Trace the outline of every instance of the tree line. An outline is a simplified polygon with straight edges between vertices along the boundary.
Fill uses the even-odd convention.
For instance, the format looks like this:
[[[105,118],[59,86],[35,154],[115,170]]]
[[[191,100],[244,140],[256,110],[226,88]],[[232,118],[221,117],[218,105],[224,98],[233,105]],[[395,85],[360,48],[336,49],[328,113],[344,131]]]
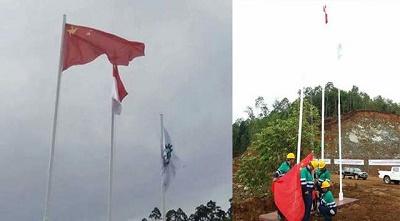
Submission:
[[[196,208],[194,213],[188,216],[180,207],[176,210],[169,210],[166,214],[166,221],[232,221],[232,211],[231,207],[226,211],[225,211],[213,201],[209,201],[205,205],[201,205]],[[143,218],[142,221],[153,221],[162,220],[162,215],[159,209],[157,207],[153,209],[148,218]]]
[[[247,119],[238,119],[233,125],[233,152],[235,157],[240,156],[239,161],[239,169],[236,174],[244,192],[249,196],[262,196],[270,193],[270,189],[272,173],[276,170],[280,163],[285,160],[285,157],[288,152],[296,152],[297,147],[299,115],[299,98],[292,102],[286,98],[274,101],[271,110],[264,101],[263,97],[258,97],[255,101],[254,106],[250,106],[244,111],[248,114]],[[302,126],[301,155],[304,156],[312,151],[318,156],[320,153],[320,136],[322,87],[317,87],[313,88],[307,87],[304,91],[303,118]],[[370,110],[396,114],[400,114],[400,106],[391,100],[378,96],[372,99],[367,93],[359,91],[358,87],[354,86],[348,91],[341,91],[341,113],[344,114],[358,110]],[[338,91],[331,82],[325,85],[325,117],[334,119],[337,115],[337,99]]]
[[[279,101],[277,100],[273,103],[271,110],[265,102],[263,97],[258,97],[255,101],[254,106],[248,106],[245,111],[247,114],[247,119],[238,119],[233,125],[233,150],[234,156],[237,156],[244,152],[258,133],[263,129],[268,121],[273,118],[286,117],[288,109],[291,104],[289,100],[285,98]],[[341,113],[344,114],[359,110],[367,110],[383,112],[387,113],[400,114],[400,104],[388,99],[378,96],[371,98],[367,93],[360,91],[357,86],[353,86],[349,91],[341,91]],[[338,90],[331,81],[325,85],[325,118],[337,118],[338,108],[337,109],[338,100]],[[317,109],[319,117],[321,116],[322,106],[322,86],[316,87],[306,87],[304,90],[304,100],[308,102]],[[301,94],[299,90],[297,94]]]

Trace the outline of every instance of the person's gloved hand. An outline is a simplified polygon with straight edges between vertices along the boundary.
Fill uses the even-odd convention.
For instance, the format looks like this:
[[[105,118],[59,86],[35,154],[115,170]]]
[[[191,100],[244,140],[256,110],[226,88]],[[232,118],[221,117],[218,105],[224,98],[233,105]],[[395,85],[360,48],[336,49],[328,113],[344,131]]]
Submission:
[[[335,211],[332,209],[331,208],[330,213],[331,215],[335,215]]]

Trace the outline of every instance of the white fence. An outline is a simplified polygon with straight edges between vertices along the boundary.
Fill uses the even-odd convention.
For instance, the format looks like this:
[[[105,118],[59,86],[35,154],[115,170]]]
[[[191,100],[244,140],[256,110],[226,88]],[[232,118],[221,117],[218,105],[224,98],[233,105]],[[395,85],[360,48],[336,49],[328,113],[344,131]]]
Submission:
[[[342,159],[342,164],[349,165],[364,165],[364,160],[356,159]],[[338,159],[334,159],[334,164],[340,164],[340,160]]]
[[[368,160],[368,164],[371,165],[400,165],[400,159],[375,159],[371,160]]]
[[[373,160],[368,160],[368,165],[372,166],[379,165],[385,166],[389,166],[394,165],[392,166],[400,165],[400,159],[371,159]],[[360,159],[342,159],[342,164],[347,165],[365,165],[365,161]],[[331,159],[324,159],[325,163],[327,164],[331,164]],[[340,163],[339,159],[334,159],[334,164],[337,165]]]

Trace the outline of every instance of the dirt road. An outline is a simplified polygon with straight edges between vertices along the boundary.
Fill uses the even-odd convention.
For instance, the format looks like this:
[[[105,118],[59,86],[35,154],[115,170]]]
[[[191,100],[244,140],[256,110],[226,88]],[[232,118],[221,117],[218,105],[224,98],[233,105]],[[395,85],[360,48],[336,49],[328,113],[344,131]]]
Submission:
[[[400,220],[400,185],[392,184],[384,184],[382,180],[377,177],[370,177],[366,180],[355,180],[347,178],[343,180],[344,187],[343,188],[343,192],[345,197],[357,198],[359,201],[339,209],[338,213],[334,220],[349,220],[354,221],[358,220],[367,221],[393,221]],[[337,196],[339,191],[339,177],[334,175],[333,180],[335,183],[334,195]]]

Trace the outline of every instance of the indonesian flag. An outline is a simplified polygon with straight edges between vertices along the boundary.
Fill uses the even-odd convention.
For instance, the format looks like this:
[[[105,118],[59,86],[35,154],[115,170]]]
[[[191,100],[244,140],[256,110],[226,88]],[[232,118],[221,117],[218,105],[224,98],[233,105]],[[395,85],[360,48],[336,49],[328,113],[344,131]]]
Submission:
[[[301,168],[307,165],[313,159],[313,155],[309,153],[309,155],[298,164],[297,164],[287,173],[272,184],[272,188],[274,193],[274,200],[276,205],[288,221],[301,221],[304,215],[305,206],[303,201],[302,194],[300,179],[300,172]]]
[[[114,65],[128,65],[130,61],[139,56],[144,56],[145,45],[141,42],[129,41],[115,35],[91,28],[87,27],[69,24],[65,24],[63,52],[63,71],[74,65],[79,65],[88,63],[92,61],[102,54],[106,54],[109,61]]]
[[[120,114],[122,109],[121,103],[124,98],[128,94],[125,88],[119,75],[118,68],[116,65],[113,65],[113,78],[112,97],[112,109],[114,114]]]

